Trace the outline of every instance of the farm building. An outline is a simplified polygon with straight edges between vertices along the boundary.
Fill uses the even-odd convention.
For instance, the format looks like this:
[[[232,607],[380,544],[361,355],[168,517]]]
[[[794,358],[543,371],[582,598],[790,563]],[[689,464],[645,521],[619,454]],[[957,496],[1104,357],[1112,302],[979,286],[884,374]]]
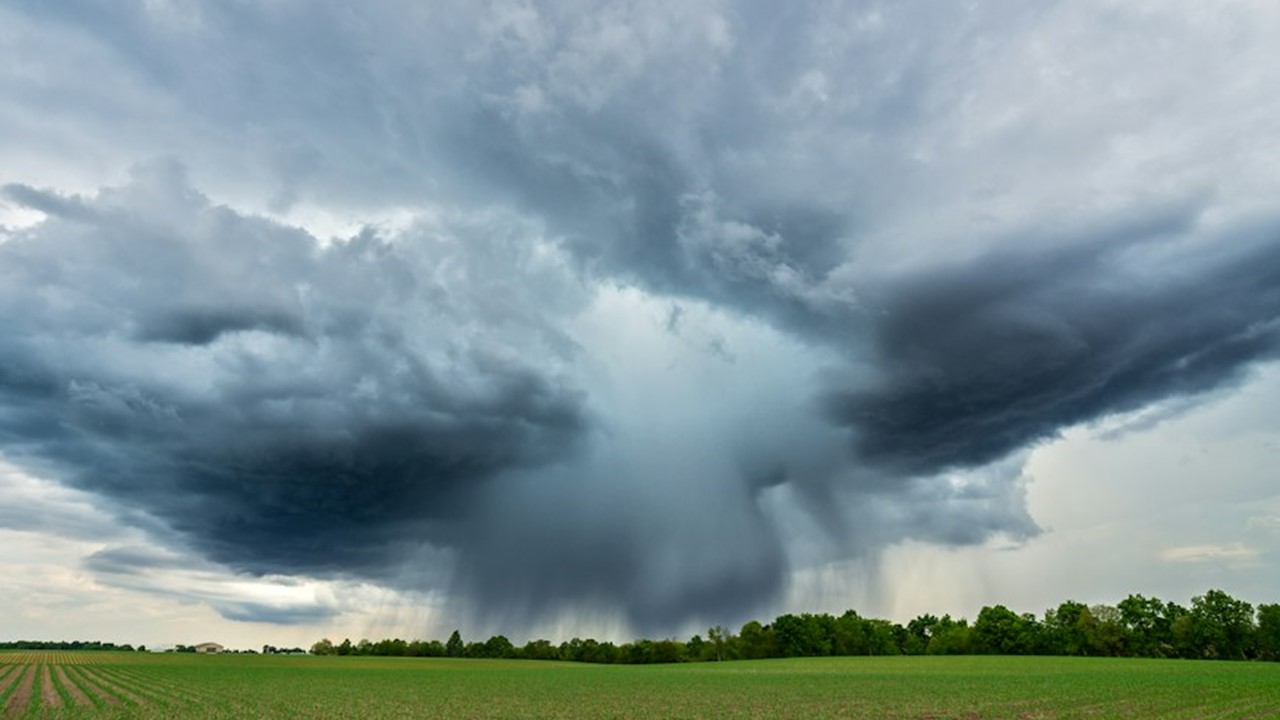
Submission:
[[[215,654],[224,652],[225,648],[220,644],[212,642],[206,642],[193,646],[196,653],[206,653]]]

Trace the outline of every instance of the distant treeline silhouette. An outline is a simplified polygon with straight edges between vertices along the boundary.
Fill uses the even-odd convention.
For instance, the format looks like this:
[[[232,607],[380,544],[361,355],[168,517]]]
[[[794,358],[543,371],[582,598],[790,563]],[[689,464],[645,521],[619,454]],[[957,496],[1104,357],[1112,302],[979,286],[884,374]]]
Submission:
[[[18,641],[6,641],[0,642],[0,650],[56,650],[123,651],[132,652],[136,649],[130,644],[117,645],[111,642],[89,641],[42,641],[20,640]]]
[[[517,646],[500,634],[481,642],[464,643],[458,630],[447,641],[395,639],[337,643],[325,638],[311,646],[315,655],[346,655],[505,658],[632,664],[823,656],[995,654],[1008,655],[1063,655],[1280,661],[1280,604],[1252,605],[1217,589],[1193,598],[1190,607],[1133,594],[1116,605],[1092,605],[1067,600],[1038,618],[1030,613],[1018,614],[1001,605],[983,607],[974,622],[924,614],[903,625],[880,619],[864,618],[851,609],[838,617],[827,614],[783,614],[767,625],[750,620],[735,633],[718,626],[685,641],[641,639],[623,644],[576,638],[556,645],[542,638]]]

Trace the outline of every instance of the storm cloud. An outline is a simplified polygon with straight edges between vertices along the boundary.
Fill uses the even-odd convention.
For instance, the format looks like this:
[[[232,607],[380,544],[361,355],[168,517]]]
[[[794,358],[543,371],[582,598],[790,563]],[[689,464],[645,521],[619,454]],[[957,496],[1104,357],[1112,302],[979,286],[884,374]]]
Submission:
[[[568,614],[619,617],[632,628],[661,633],[696,622],[734,622],[775,606],[796,573],[913,540],[955,547],[1040,534],[1026,507],[1025,454],[1069,428],[1234,386],[1280,350],[1280,220],[1274,212],[1279,67],[1268,42],[1280,16],[1245,6],[1197,20],[1192,2],[1162,11],[1089,3],[1033,8],[1011,5],[570,2],[547,7],[515,1],[488,3],[370,3],[356,15],[340,5],[140,3],[106,13],[91,3],[10,3],[0,8],[0,57],[37,59],[1,72],[0,152],[9,159],[0,211],[30,213],[0,231],[0,449],[8,461],[103,499],[106,509],[178,553],[249,575],[345,579],[450,596],[452,612],[504,631]],[[304,622],[335,611],[207,595],[227,618]],[[153,562],[119,547],[86,560],[89,570],[130,588]]]
[[[901,474],[916,475],[986,464],[1056,434],[1060,429],[1111,414],[1137,410],[1167,398],[1199,394],[1238,382],[1251,363],[1274,358],[1280,347],[1280,223],[1273,221],[1231,230],[1214,239],[1212,254],[1187,244],[1190,223],[1145,229],[1118,242],[1083,241],[1056,252],[984,254],[970,261],[896,280],[872,329],[881,376],[873,387],[831,393],[825,400],[832,420],[852,428],[859,459]]]
[[[439,251],[432,266],[411,265],[406,251],[368,235],[324,247],[303,233],[211,205],[188,186],[180,167],[164,164],[139,170],[131,184],[89,200],[66,200],[82,211],[52,216],[30,234],[0,246],[6,327],[0,422],[7,450],[64,466],[66,480],[159,516],[217,561],[256,572],[322,572],[353,568],[375,574],[394,561],[401,546],[441,537],[475,488],[506,469],[551,462],[567,454],[588,428],[581,392],[556,372],[553,361],[530,363],[523,352],[555,358],[566,349],[523,308],[503,308],[518,297],[485,295],[486,277],[523,273],[521,253],[490,256],[500,267],[484,267],[474,247],[453,266],[446,256],[457,240],[443,235],[419,238]],[[508,345],[495,333],[474,333],[509,324]],[[36,191],[19,187],[10,194],[30,199]]]

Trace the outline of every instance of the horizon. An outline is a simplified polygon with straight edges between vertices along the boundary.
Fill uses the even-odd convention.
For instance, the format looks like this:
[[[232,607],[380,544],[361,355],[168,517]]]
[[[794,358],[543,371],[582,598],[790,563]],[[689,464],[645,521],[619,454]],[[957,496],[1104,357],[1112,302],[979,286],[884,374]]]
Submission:
[[[211,643],[223,647],[217,652],[236,654],[267,652],[268,647],[276,654],[297,654],[291,652],[299,650],[306,654],[314,654],[315,645],[327,641],[334,645],[350,643],[352,647],[388,641],[443,643],[446,636],[459,635],[461,640],[469,646],[500,636],[510,641],[519,648],[537,641],[548,641],[554,646],[562,646],[575,640],[591,640],[617,645],[647,641],[659,642],[670,641],[685,643],[717,629],[713,627],[684,636],[670,635],[651,637],[634,636],[624,639],[615,638],[571,637],[516,636],[519,640],[514,640],[505,633],[468,637],[458,628],[438,636],[390,636],[377,638],[321,637],[308,646],[263,644],[259,646],[228,646],[215,639],[192,643],[169,642],[156,644],[85,638],[62,639],[58,638],[0,638],[0,644],[18,644],[79,643],[89,645],[111,644],[111,648],[88,648],[96,652],[124,651],[129,652],[183,652],[182,648],[188,648],[187,652],[197,652],[194,648]],[[972,616],[926,613],[902,620],[879,618],[860,613],[853,607],[846,609],[863,620],[884,621],[901,628],[907,627],[909,620],[949,620],[972,627],[980,612]],[[981,610],[1005,608],[1020,617],[1030,616],[1036,625],[1049,623],[1053,614],[1067,605],[1079,602],[1069,598],[1039,613],[1006,607],[1002,602],[984,606]],[[1125,599],[1134,598],[1171,603],[1185,611],[1209,594],[1222,591],[1211,587],[1187,602],[1130,592]],[[1280,602],[1246,598],[1231,598],[1228,592],[1228,599],[1248,604],[1258,616],[1265,606],[1280,607]],[[772,618],[752,618],[742,625],[756,623],[767,628],[784,616],[780,615]],[[1091,611],[1101,607],[1116,610],[1122,599],[1112,603],[1081,603]],[[784,615],[823,615],[836,618],[845,612],[814,613],[799,610]],[[743,627],[721,628],[729,639],[737,639]],[[0,648],[0,650],[20,650],[24,648]]]

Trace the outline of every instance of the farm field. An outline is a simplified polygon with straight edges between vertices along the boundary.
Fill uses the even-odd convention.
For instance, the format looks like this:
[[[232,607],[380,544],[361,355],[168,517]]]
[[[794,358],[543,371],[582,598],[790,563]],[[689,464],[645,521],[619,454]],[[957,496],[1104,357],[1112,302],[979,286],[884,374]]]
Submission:
[[[413,658],[226,656],[93,652],[0,652],[0,703],[5,717],[378,718],[432,717],[655,718],[875,717],[891,718],[1280,718],[1280,664],[1117,659],[1006,657],[819,658],[653,666],[604,666],[549,662]]]

